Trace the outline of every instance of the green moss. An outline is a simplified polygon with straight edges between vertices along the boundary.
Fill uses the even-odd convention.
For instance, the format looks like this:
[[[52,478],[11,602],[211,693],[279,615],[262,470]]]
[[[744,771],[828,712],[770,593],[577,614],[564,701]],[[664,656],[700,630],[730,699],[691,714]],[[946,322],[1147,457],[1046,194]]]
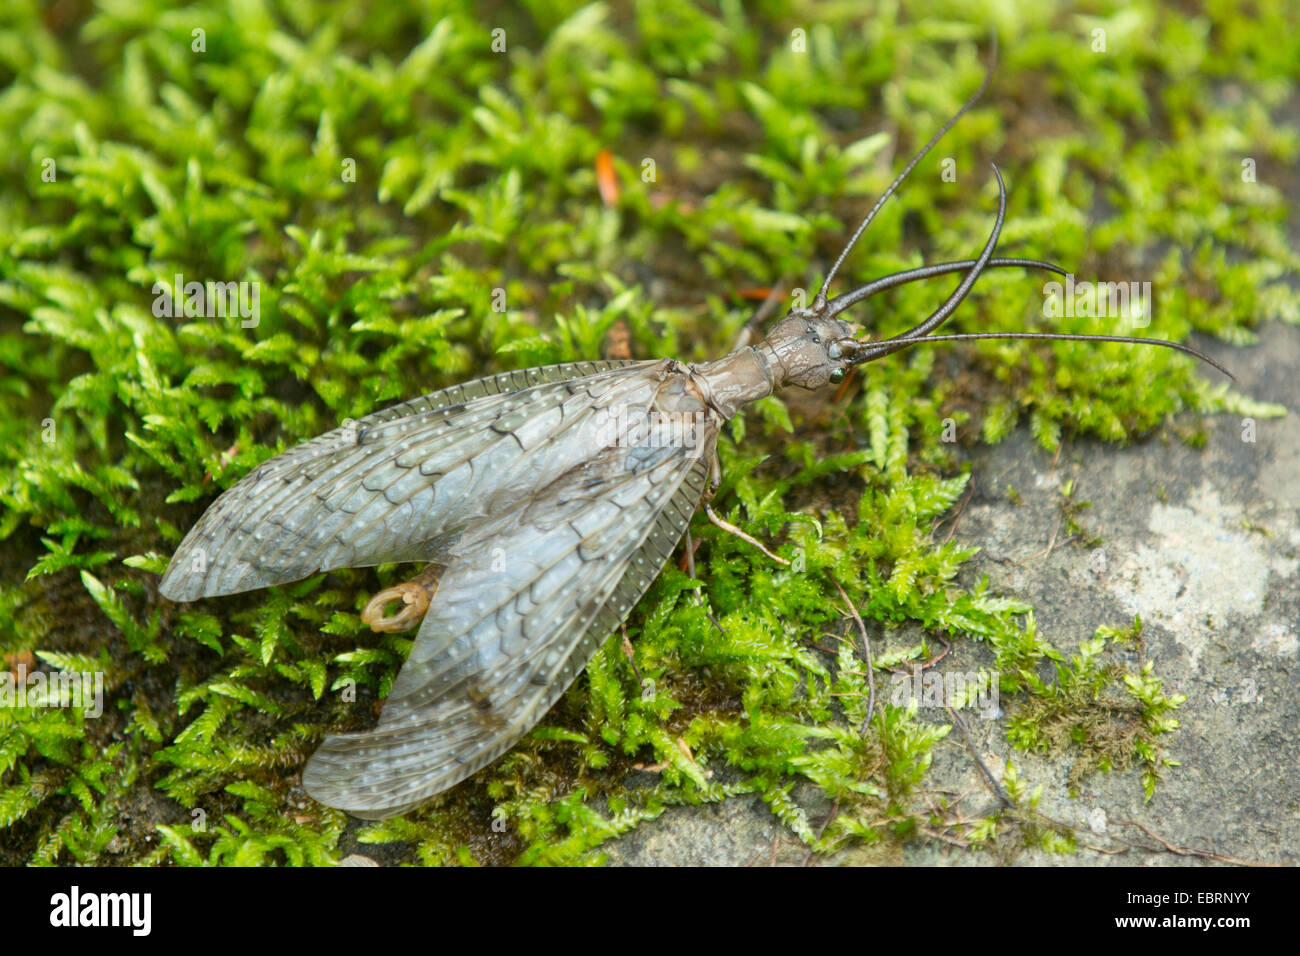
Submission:
[[[0,708],[0,862],[317,863],[341,857],[345,819],[295,789],[300,764],[327,732],[363,726],[390,685],[411,638],[364,631],[357,611],[409,567],[335,573],[287,587],[177,608],[157,597],[157,576],[182,533],[221,489],[279,450],[385,404],[490,371],[597,355],[611,325],[626,321],[636,355],[704,359],[724,353],[751,311],[732,291],[777,281],[812,290],[854,221],[897,168],[978,83],[990,25],[980,4],[951,3],[915,12],[767,4],[761,18],[736,3],[529,4],[482,21],[465,2],[431,13],[384,5],[128,2],[100,8],[10,3],[0,15],[0,311],[0,649],[9,661],[104,673],[107,705],[97,720],[70,709]],[[949,416],[994,442],[1025,420],[1046,449],[1071,433],[1127,442],[1181,411],[1278,414],[1194,372],[1191,361],[1164,350],[1003,341],[962,349],[963,375],[947,380],[929,352],[876,364],[844,402],[768,399],[734,423],[724,441],[720,511],[797,562],[792,571],[697,520],[702,608],[683,573],[668,568],[628,621],[636,670],[615,635],[543,726],[489,770],[407,818],[361,827],[357,839],[420,862],[591,862],[601,843],[674,806],[756,793],[798,837],[823,851],[852,843],[893,844],[935,830],[923,792],[931,750],[947,729],[889,705],[865,731],[867,682],[838,606],[838,581],[874,629],[905,624],[989,645],[1006,694],[1021,695],[1011,740],[1029,748],[1071,747],[1081,769],[1140,762],[1152,786],[1170,706],[1147,669],[1106,670],[1091,646],[1044,682],[1037,665],[1063,659],[1037,631],[1028,605],[961,583],[970,551],[932,541],[929,532],[962,491],[937,423]],[[1158,298],[1149,333],[1180,340],[1195,330],[1243,344],[1260,318],[1300,318],[1285,281],[1296,269],[1280,188],[1300,149],[1294,128],[1272,120],[1300,72],[1300,36],[1286,0],[1263,0],[1250,18],[1217,1],[1190,17],[1150,2],[1004,10],[1001,63],[988,97],[887,207],[850,263],[844,281],[977,250],[994,209],[986,161],[996,155],[1011,188],[1005,251],[1060,260],[1083,277],[1152,281]],[[1104,319],[1044,319],[1041,279],[990,274],[955,328],[1108,331]],[[153,285],[191,279],[259,283],[260,321],[155,316]],[[910,285],[856,317],[877,335],[899,331],[932,308],[936,289]],[[1136,721],[1114,733],[1094,689],[1122,678]],[[623,195],[609,208],[598,200],[594,156],[612,149]],[[837,802],[836,818],[819,834],[809,823],[801,783]],[[975,845],[1007,839],[994,823],[974,822],[964,832]],[[1068,850],[1062,833],[1035,830],[1028,842]],[[1091,51],[1096,28],[1106,30],[1107,53]],[[950,155],[956,182],[935,173]]]
[[[1168,714],[1186,701],[1182,695],[1163,695],[1161,681],[1152,675],[1152,661],[1141,661],[1141,622],[1139,617],[1129,629],[1099,628],[1093,638],[1080,644],[1080,653],[1056,665],[1055,682],[1048,683],[1029,671],[1023,674],[1031,692],[1029,700],[1009,721],[1008,738],[1015,746],[1060,756],[1073,751],[1076,757],[1067,780],[1072,791],[1092,771],[1124,770],[1136,763],[1141,765],[1145,798],[1150,801],[1163,768],[1178,764],[1162,754],[1158,738],[1176,729],[1180,723]],[[1131,643],[1139,652],[1137,662],[1101,661],[1108,643]]]

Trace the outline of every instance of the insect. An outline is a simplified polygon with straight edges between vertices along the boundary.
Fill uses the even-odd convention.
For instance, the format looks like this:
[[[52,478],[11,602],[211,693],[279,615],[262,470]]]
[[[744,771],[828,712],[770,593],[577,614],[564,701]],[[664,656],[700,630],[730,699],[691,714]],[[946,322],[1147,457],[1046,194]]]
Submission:
[[[1138,343],[1178,349],[1227,372],[1213,360],[1177,342],[1119,336],[1041,333],[932,334],[962,303],[985,268],[1022,267],[1066,272],[1047,261],[994,257],[1006,210],[1006,188],[995,164],[1000,198],[995,222],[978,258],[925,266],[883,277],[832,299],[826,294],[843,262],[883,205],[918,163],[984,92],[989,78],[908,163],[854,231],[809,307],[792,309],[761,342],[698,366],[673,360],[580,362],[497,374],[397,404],[288,450],[256,468],[216,500],[181,542],[160,585],[164,597],[186,602],[290,582],[327,570],[402,562],[429,562],[431,571],[372,600],[362,619],[376,629],[401,630],[423,619],[409,657],[398,674],[374,730],[328,736],[302,772],[304,788],[318,801],[369,819],[398,815],[458,783],[505,752],[544,716],[648,588],[699,508],[721,481],[716,446],[720,429],[741,407],[790,385],[812,390],[844,380],[851,368],[924,342],[1016,338]],[[839,314],[871,296],[901,284],[961,272],[961,282],[930,316],[903,334],[872,342]],[[382,609],[395,597],[405,606],[390,618]]]

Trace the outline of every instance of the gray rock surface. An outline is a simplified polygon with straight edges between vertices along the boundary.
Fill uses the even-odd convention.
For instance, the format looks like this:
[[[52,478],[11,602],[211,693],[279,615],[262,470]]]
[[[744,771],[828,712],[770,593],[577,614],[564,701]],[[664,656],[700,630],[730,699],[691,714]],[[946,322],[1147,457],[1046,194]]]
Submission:
[[[1083,439],[1067,440],[1055,461],[1022,428],[997,447],[977,447],[972,454],[972,496],[957,524],[955,540],[984,548],[965,573],[968,584],[987,573],[992,589],[1033,602],[1040,632],[1067,656],[1102,623],[1122,628],[1140,613],[1147,653],[1168,694],[1185,694],[1178,731],[1164,738],[1169,755],[1182,764],[1167,771],[1151,802],[1144,802],[1139,770],[1092,775],[1072,799],[1066,781],[1072,760],[1010,752],[1003,719],[965,721],[989,769],[1000,775],[1010,754],[1030,788],[1044,786],[1039,809],[1054,818],[1149,846],[1155,841],[1121,820],[1134,819],[1173,844],[1258,862],[1300,863],[1300,554],[1300,328],[1271,322],[1260,330],[1260,344],[1244,349],[1201,340],[1200,344],[1239,376],[1238,390],[1255,399],[1279,403],[1291,410],[1287,417],[1255,421],[1255,442],[1245,441],[1240,417],[1208,418],[1208,442],[1196,450],[1166,432],[1124,449]],[[757,799],[701,808],[677,808],[606,847],[612,863],[637,865],[730,865],[804,862],[806,852]],[[954,730],[935,751],[932,784],[969,795],[972,810],[992,805],[962,736]],[[1072,857],[1026,852],[1017,862],[1064,865],[1186,865],[1204,858],[1135,849],[1109,855],[1083,845]],[[1075,501],[1091,501],[1079,523],[1105,543],[1091,550],[1067,541],[1060,524],[1059,489],[1073,479]],[[917,865],[991,863],[991,856],[928,843],[906,847],[901,861]],[[991,654],[972,642],[960,642],[945,665],[962,671],[991,666]],[[882,862],[877,850],[845,852],[827,863]],[[1008,485],[1019,491],[1021,503],[1012,505]],[[945,711],[932,709],[936,721],[948,723]],[[818,806],[805,803],[816,826]]]

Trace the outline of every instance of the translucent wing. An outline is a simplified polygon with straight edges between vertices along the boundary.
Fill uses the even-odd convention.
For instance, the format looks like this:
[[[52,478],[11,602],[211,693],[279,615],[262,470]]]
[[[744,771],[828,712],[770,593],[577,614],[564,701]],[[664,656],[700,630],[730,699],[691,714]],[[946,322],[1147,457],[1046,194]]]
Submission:
[[[602,641],[629,612],[677,544],[703,494],[718,433],[711,419],[693,447],[678,442],[660,447],[610,447],[574,463],[564,475],[536,493],[526,508],[469,530],[457,542],[411,652],[388,697],[378,727],[368,732],[328,737],[304,770],[303,785],[316,800],[367,818],[397,815],[464,779],[508,749],[542,717],[585,666]]]
[[[175,602],[225,594],[301,579],[322,570],[410,560],[430,560],[456,533],[491,514],[520,506],[538,484],[553,480],[564,456],[549,455],[544,445],[590,441],[602,407],[646,401],[671,362],[583,362],[505,373],[446,389],[378,412],[291,449],[260,465],[217,499],[181,542],[161,583],[162,594]]]

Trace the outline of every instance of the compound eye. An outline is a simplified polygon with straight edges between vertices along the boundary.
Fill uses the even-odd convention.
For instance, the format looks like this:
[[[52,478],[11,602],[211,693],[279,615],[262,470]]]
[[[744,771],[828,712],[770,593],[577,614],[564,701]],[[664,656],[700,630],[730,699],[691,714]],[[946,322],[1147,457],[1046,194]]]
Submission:
[[[837,368],[830,373],[829,378],[829,382],[833,384],[841,384],[845,379],[847,374],[845,369],[841,368]]]

